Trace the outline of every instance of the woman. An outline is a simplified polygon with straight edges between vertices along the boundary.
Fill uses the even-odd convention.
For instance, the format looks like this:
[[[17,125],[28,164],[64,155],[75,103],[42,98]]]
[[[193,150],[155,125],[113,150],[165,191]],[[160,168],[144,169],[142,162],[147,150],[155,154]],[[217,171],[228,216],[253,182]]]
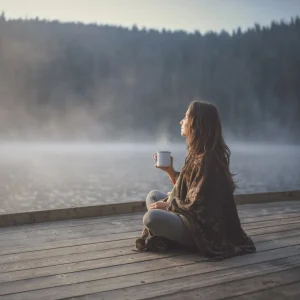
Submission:
[[[181,135],[186,137],[187,151],[187,156],[181,172],[176,172],[173,167],[173,157],[171,167],[161,169],[167,173],[174,185],[173,190],[167,195],[157,191],[150,192],[146,200],[148,211],[143,218],[144,230],[141,238],[136,241],[136,247],[140,250],[159,250],[166,249],[167,241],[172,241],[190,247],[194,247],[203,255],[217,260],[243,254],[255,252],[255,247],[252,241],[243,230],[238,215],[233,195],[235,187],[229,168],[230,158],[230,152],[222,136],[222,128],[217,108],[212,103],[198,102],[192,102],[189,106],[185,116],[181,123]]]

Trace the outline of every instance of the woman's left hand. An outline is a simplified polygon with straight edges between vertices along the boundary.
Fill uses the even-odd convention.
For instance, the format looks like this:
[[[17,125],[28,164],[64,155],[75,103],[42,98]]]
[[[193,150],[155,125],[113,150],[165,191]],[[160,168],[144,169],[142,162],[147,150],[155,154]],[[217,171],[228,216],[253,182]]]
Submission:
[[[166,202],[165,202],[160,201],[156,202],[152,204],[151,204],[150,208],[153,209],[157,209],[166,210],[168,203]]]

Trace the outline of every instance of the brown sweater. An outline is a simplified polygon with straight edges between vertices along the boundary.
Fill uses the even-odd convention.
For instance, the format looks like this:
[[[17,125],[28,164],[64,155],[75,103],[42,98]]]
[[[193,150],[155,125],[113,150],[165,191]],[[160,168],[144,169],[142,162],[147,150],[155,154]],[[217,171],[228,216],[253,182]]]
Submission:
[[[243,231],[234,201],[232,185],[226,177],[215,154],[210,151],[200,158],[194,158],[190,160],[186,164],[179,176],[173,189],[166,201],[170,202],[166,210],[179,214],[182,218],[190,230],[199,251],[203,255],[219,260],[234,256],[255,252],[255,247],[250,237]]]

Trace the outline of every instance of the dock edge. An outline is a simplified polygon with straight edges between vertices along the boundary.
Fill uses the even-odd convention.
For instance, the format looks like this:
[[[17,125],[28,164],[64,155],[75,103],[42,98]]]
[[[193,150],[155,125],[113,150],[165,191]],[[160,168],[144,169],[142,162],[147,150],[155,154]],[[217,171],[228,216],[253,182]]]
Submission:
[[[37,223],[45,222],[58,221],[73,219],[85,218],[123,214],[142,212],[146,211],[145,201],[133,201],[133,202],[106,204],[92,206],[74,207],[69,207],[60,209],[20,212],[4,214],[0,214],[0,227]],[[250,204],[256,204],[272,202],[280,202],[300,200],[300,190],[296,190],[292,191],[275,192],[246,194],[239,194],[234,196],[237,205]]]

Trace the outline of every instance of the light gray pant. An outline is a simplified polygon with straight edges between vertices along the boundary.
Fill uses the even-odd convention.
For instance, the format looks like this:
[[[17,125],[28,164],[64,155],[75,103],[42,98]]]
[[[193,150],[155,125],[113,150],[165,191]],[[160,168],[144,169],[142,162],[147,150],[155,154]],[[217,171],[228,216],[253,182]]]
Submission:
[[[149,193],[146,199],[146,204],[148,211],[143,218],[143,224],[154,234],[158,236],[164,237],[168,239],[190,247],[194,246],[195,244],[191,235],[189,231],[186,229],[182,220],[179,216],[173,213],[163,210],[158,209],[154,209],[150,210],[151,204],[163,199],[169,195],[155,190]]]

